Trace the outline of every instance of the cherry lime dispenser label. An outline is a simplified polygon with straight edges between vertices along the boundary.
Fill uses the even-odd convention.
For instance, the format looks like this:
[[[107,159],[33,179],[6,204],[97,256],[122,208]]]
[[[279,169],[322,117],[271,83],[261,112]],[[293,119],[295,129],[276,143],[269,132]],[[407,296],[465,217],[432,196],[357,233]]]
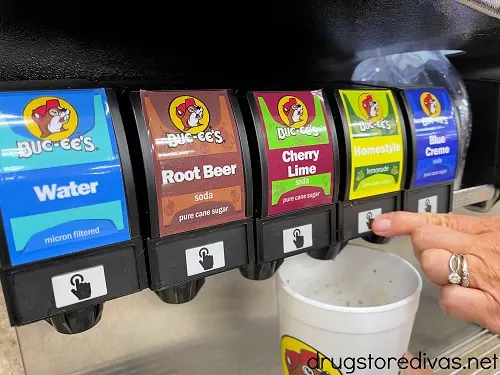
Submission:
[[[445,89],[433,89],[429,90],[411,89],[405,91],[411,111],[410,116],[413,116],[413,122],[416,139],[416,168],[413,187],[419,187],[454,180],[458,159],[458,137],[455,113],[450,97]]]
[[[112,120],[105,91],[101,89],[83,90],[8,92],[0,93],[0,207],[12,265],[18,265],[94,248],[130,239],[130,235],[126,200],[122,172]]]
[[[351,167],[351,177],[349,195],[350,200],[368,197],[401,190],[404,149],[401,122],[392,91],[388,90],[340,90],[341,99],[345,109],[350,141]]]
[[[266,140],[266,144],[268,175],[268,214],[271,215],[309,207],[332,203],[333,187],[334,157],[332,145],[330,128],[323,97],[321,91],[306,92],[255,92],[254,95],[260,117],[262,131]]]
[[[243,163],[236,120],[226,91],[195,91],[191,92],[159,91],[141,91],[141,99],[152,149],[160,223],[160,237],[244,219],[245,215],[245,193]]]

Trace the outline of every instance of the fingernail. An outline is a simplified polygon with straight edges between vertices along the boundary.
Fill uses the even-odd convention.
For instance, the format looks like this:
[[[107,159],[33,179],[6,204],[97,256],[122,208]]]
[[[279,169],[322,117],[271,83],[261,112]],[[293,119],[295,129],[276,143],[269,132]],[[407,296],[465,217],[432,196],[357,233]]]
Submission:
[[[388,231],[391,227],[391,220],[387,219],[388,218],[378,217],[380,218],[376,218],[375,222],[373,224],[374,229],[377,231],[381,232]]]

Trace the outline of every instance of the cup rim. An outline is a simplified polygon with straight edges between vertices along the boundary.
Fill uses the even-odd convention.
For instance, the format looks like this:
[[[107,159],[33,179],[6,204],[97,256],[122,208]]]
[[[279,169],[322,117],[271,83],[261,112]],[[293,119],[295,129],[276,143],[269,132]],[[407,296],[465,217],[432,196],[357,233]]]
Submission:
[[[351,245],[358,247],[380,252],[388,256],[392,256],[397,258],[408,266],[417,277],[418,283],[413,293],[401,300],[384,305],[363,307],[333,305],[322,302],[316,301],[310,298],[304,296],[296,292],[286,284],[281,276],[280,268],[277,272],[277,277],[279,281],[280,287],[283,290],[293,298],[307,305],[320,309],[332,312],[336,312],[354,314],[360,314],[384,312],[395,310],[409,304],[411,302],[420,294],[423,286],[423,281],[418,269],[405,259],[391,252],[387,252],[360,245]]]

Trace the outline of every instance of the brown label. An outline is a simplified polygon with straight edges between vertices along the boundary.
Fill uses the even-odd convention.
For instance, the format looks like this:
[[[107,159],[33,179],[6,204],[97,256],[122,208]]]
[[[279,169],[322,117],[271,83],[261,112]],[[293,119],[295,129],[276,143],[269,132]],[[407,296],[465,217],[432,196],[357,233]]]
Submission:
[[[194,91],[190,92],[168,91],[141,91],[141,98],[146,124],[149,132],[157,192],[160,237],[212,226],[245,218],[245,196],[244,175],[241,149],[235,120],[226,91]]]

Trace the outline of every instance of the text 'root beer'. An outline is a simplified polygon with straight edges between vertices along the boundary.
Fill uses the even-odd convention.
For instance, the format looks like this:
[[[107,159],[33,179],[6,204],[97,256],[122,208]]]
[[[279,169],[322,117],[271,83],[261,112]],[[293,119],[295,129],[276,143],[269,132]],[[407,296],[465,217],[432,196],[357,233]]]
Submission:
[[[350,140],[351,174],[349,193],[349,200],[356,199],[388,193],[400,190],[402,181],[402,172],[404,155],[401,122],[394,97],[391,90],[340,90],[339,93],[345,110],[348,134]]]
[[[126,197],[118,148],[106,93],[104,89],[77,90],[10,92],[0,93],[0,172],[3,182],[0,186],[0,203],[4,228],[12,265],[28,263],[128,240],[130,236]]]
[[[291,211],[298,209],[332,203],[333,190],[334,162],[331,129],[332,124],[329,124],[321,90],[310,92],[257,92],[253,93],[258,110],[261,127],[260,131],[264,134],[266,141],[268,192],[267,213],[271,215]]]
[[[245,215],[245,186],[242,156],[237,126],[227,91],[211,91],[178,92],[174,91],[141,91],[141,100],[147,126],[149,130],[157,192],[158,210],[160,221],[160,237],[244,219]]]

